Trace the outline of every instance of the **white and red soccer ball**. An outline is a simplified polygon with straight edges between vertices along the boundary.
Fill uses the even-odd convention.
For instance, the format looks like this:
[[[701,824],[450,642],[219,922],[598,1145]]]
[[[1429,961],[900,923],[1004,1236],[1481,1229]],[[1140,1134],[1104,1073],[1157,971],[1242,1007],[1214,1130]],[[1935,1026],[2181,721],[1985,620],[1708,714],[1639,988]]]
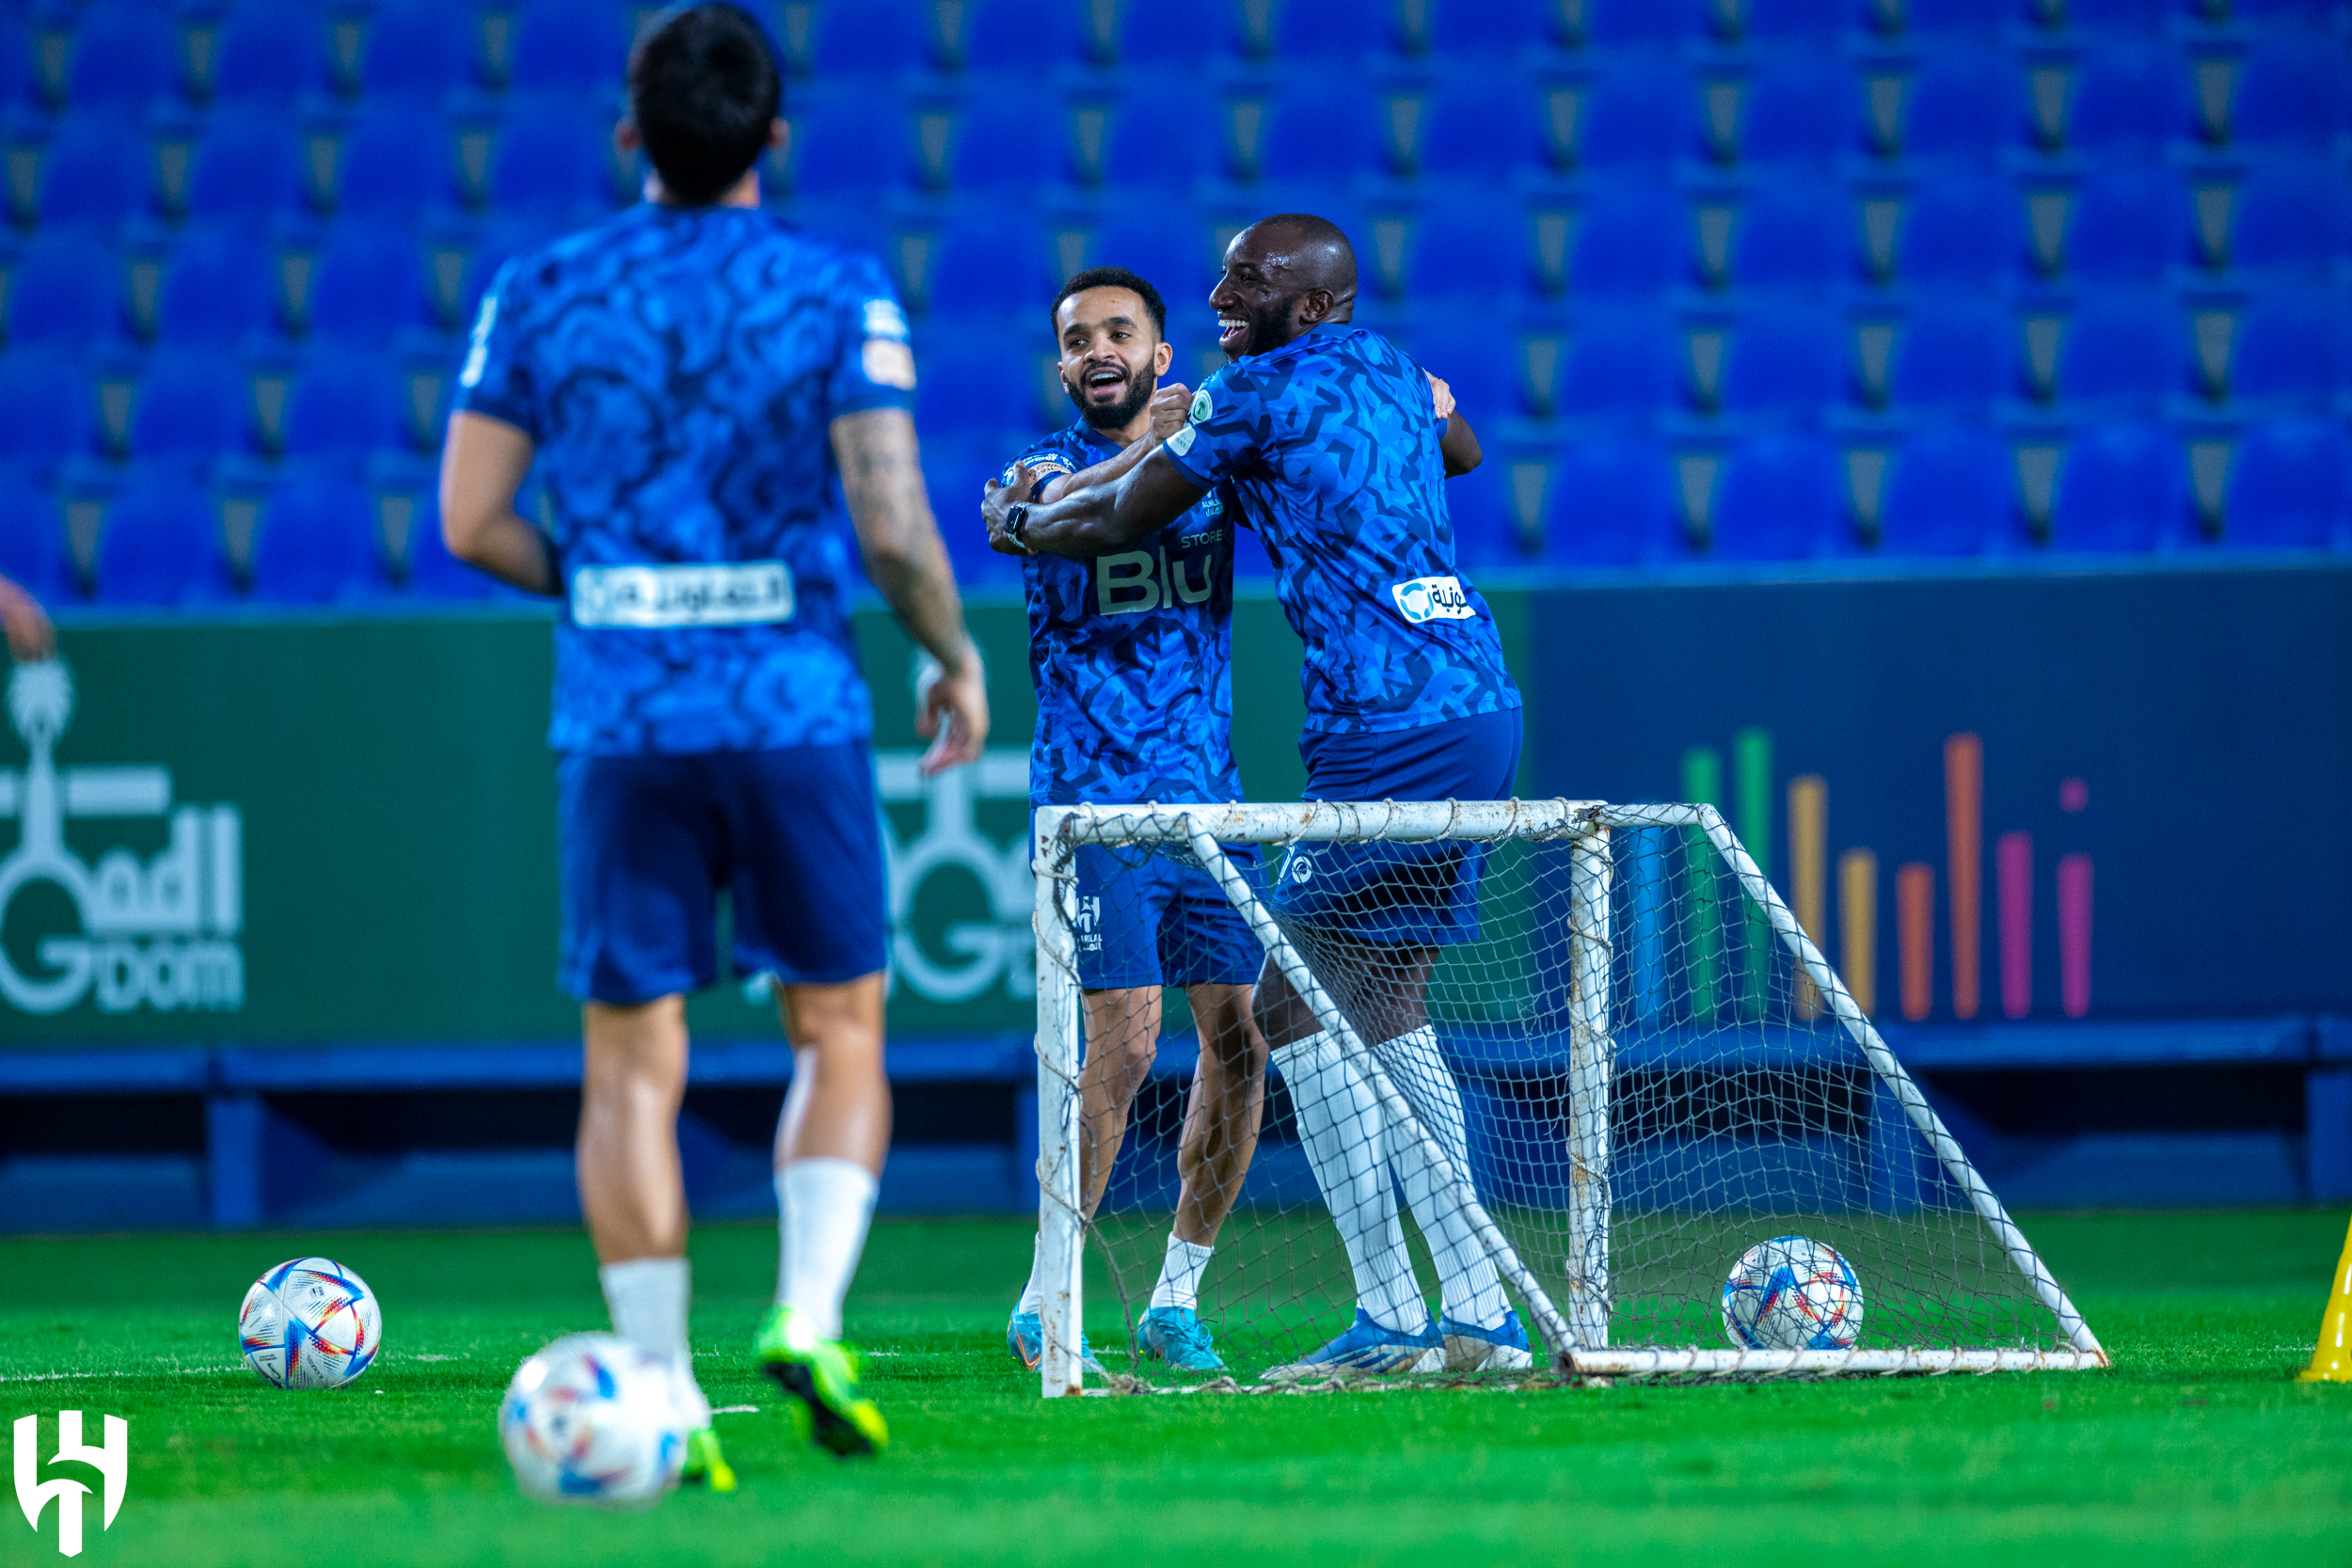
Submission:
[[[522,1492],[544,1501],[587,1503],[618,1510],[650,1507],[676,1483],[685,1456],[687,1427],[669,1362],[612,1334],[586,1333],[559,1338],[524,1362],[509,1385],[499,1414],[501,1441]]]
[[[240,1313],[239,1330],[245,1359],[258,1374],[277,1386],[290,1388],[336,1388],[351,1383],[365,1371],[380,1350],[383,1331],[379,1306],[373,1293],[355,1272],[327,1258],[306,1257],[282,1263],[265,1273],[246,1292]]]
[[[1837,1351],[1851,1348],[1861,1330],[1864,1308],[1863,1292],[1852,1268],[1833,1247],[1803,1236],[1782,1236],[1758,1243],[1743,1254],[1724,1283],[1721,1312],[1726,1333],[1735,1347],[1749,1350]]]

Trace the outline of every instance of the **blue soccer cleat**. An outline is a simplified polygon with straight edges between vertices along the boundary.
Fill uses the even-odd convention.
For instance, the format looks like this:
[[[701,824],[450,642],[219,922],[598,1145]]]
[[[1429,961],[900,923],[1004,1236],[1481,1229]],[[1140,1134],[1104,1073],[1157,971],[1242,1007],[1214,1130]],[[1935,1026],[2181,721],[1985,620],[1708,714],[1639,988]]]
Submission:
[[[1016,1311],[1009,1322],[1006,1338],[1008,1348],[1025,1369],[1035,1372],[1039,1368],[1043,1354],[1041,1317],[1039,1313]],[[1083,1363],[1092,1363],[1091,1350],[1082,1334],[1078,1354]]]
[[[1390,1375],[1443,1370],[1445,1354],[1439,1334],[1433,1327],[1416,1335],[1379,1324],[1359,1307],[1350,1328],[1297,1362],[1269,1368],[1262,1376],[1265,1382],[1290,1382],[1348,1374]]]
[[[1138,1331],[1138,1348],[1143,1354],[1162,1359],[1172,1370],[1190,1372],[1222,1372],[1228,1369],[1215,1350],[1212,1338],[1193,1308],[1169,1306],[1148,1309]]]
[[[1532,1348],[1515,1309],[1507,1309],[1501,1323],[1493,1328],[1480,1328],[1448,1317],[1441,1318],[1438,1332],[1444,1350],[1444,1369],[1449,1374],[1527,1370],[1533,1366]]]

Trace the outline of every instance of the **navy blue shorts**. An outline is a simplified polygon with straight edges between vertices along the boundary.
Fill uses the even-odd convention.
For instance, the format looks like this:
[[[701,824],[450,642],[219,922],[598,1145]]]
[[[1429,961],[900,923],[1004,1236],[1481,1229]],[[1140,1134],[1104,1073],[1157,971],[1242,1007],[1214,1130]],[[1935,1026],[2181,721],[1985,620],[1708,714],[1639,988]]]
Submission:
[[[1088,990],[1254,982],[1263,962],[1263,947],[1211,875],[1189,857],[1135,847],[1085,845],[1076,852],[1076,946],[1081,987]],[[1255,845],[1225,845],[1224,851],[1245,876],[1254,879],[1261,860]]]
[[[1477,890],[1486,847],[1440,843],[1301,843],[1290,848],[1267,899],[1276,914],[1322,934],[1384,946],[1435,946],[1474,942],[1480,937]],[[1305,799],[1341,801],[1497,800],[1511,798],[1522,743],[1521,711],[1516,708],[1404,731],[1368,734],[1306,734],[1299,744],[1310,775]]]
[[[716,900],[722,889],[729,895],[732,919],[731,964],[739,976],[771,972],[782,984],[837,984],[882,971],[886,961],[887,927],[878,808],[867,746],[857,742],[751,752],[634,756],[565,755],[558,774],[563,918],[560,983],[577,999],[632,1005],[716,984]]]

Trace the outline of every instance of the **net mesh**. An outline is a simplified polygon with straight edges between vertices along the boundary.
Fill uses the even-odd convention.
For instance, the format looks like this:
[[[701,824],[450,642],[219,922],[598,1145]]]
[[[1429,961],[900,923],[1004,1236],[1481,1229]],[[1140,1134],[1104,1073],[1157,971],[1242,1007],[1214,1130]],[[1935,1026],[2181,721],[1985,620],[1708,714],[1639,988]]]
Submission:
[[[1077,852],[1075,943],[1084,1027],[1080,1132],[1090,1352],[1104,1370],[1165,1385],[1185,1380],[1145,1332],[1153,1307],[1193,1300],[1218,1358],[1242,1382],[1341,1371],[1493,1376],[1551,1366],[1532,1282],[1581,1345],[1735,1348],[1724,1307],[1726,1276],[1756,1243],[1795,1234],[1829,1245],[1851,1266],[1860,1302],[1843,1308],[1835,1292],[1768,1320],[1750,1347],[2065,1351],[2065,1330],[1700,827],[1623,827],[1580,839],[1225,845],[1234,869],[1362,1043],[1335,1037],[1285,981],[1251,990],[1267,948],[1184,844],[1090,845]],[[1351,1364],[1311,1358],[1356,1323],[1359,1307],[1391,1330]],[[1462,1172],[1523,1275],[1502,1270],[1449,1172]],[[1479,1335],[1507,1308],[1516,1310],[1533,1357]]]

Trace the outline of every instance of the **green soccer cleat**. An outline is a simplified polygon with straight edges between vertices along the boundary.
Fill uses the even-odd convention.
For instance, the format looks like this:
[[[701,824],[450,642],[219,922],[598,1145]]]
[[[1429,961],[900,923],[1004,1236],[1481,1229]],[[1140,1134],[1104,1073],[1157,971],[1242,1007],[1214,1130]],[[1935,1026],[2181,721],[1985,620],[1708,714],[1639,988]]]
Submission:
[[[714,1494],[730,1494],[738,1487],[735,1474],[725,1461],[714,1430],[705,1426],[688,1434],[686,1457],[680,1474],[681,1484],[705,1485]]]
[[[769,1312],[755,1339],[755,1352],[763,1370],[803,1407],[806,1431],[814,1442],[841,1457],[875,1455],[888,1446],[887,1425],[879,1410],[859,1390],[859,1358],[854,1349],[840,1341],[818,1338],[804,1314],[780,1303]]]

